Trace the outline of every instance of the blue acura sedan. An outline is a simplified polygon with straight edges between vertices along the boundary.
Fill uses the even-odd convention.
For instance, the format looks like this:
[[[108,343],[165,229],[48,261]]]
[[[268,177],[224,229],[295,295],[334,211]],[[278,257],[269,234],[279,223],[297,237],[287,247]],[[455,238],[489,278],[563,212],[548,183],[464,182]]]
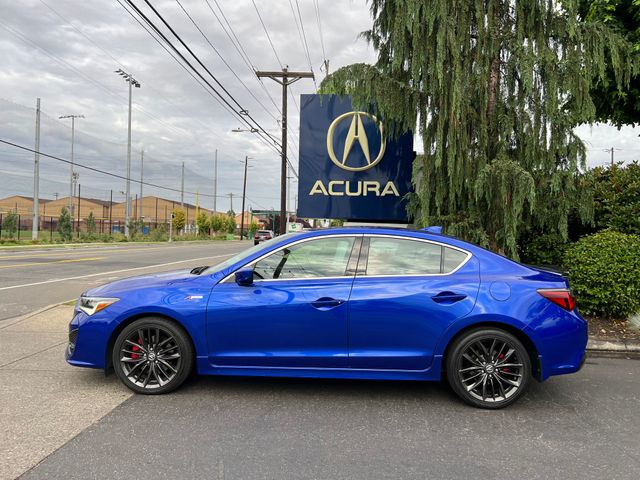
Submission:
[[[576,372],[584,363],[588,324],[578,313],[566,279],[560,274],[523,265],[468,243],[432,231],[383,228],[342,228],[283,235],[249,249],[217,265],[124,279],[86,291],[78,300],[70,326],[66,358],[71,365],[113,370],[126,386],[138,393],[161,394],[178,388],[190,374],[305,377],[438,381],[445,377],[455,392],[469,404],[487,409],[508,406],[521,396],[533,378],[541,382],[550,376]]]

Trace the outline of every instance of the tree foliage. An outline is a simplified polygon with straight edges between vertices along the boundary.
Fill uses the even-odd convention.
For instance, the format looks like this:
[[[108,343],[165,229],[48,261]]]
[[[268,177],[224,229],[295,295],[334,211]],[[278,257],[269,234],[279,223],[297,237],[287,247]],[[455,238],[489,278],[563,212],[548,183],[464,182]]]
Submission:
[[[616,165],[612,167],[597,167],[586,173],[585,179],[594,193],[594,227],[598,230],[609,228],[625,233],[640,235],[640,165],[637,161],[625,166]]]
[[[416,193],[410,197],[409,212],[417,225],[442,224],[448,233],[453,233],[518,258],[517,239],[526,225],[567,238],[568,215],[577,210],[582,221],[591,221],[588,194],[577,182],[579,170],[585,166],[585,147],[572,130],[578,124],[595,120],[597,112],[589,91],[592,83],[605,80],[609,67],[618,85],[627,85],[635,67],[629,60],[630,43],[601,23],[579,21],[576,2],[553,0],[370,0],[374,27],[363,34],[378,52],[377,65],[354,64],[336,71],[322,83],[322,93],[350,94],[356,108],[369,110],[382,118],[391,136],[411,128],[422,136],[425,154],[416,158],[412,175]]]
[[[173,226],[176,232],[181,231],[185,227],[186,221],[186,216],[185,211],[181,208],[175,208],[173,212],[173,216],[172,220]]]
[[[626,88],[620,88],[617,84],[614,71],[608,66],[605,78],[595,84],[592,88],[591,95],[596,106],[597,118],[602,121],[609,121],[619,127],[624,124],[640,125],[640,75],[637,71]],[[599,22],[624,37],[634,46],[632,54],[636,62],[640,59],[640,0],[580,0],[580,17],[591,22]]]
[[[95,218],[93,214],[93,212],[90,212],[86,220],[86,229],[88,234],[95,234],[96,232],[96,225]]]
[[[211,216],[210,221],[210,225],[212,230],[216,233],[218,233],[226,229],[225,217],[219,214],[215,213]]]
[[[226,217],[226,230],[228,234],[234,234],[236,229],[236,224],[235,217],[230,215]]]
[[[208,215],[204,212],[200,212],[197,217],[196,219],[196,223],[198,230],[198,234],[202,236],[206,235],[208,232],[210,225]]]
[[[60,236],[63,241],[67,241],[71,240],[72,235],[72,231],[71,218],[69,211],[65,206],[61,210],[58,220],[57,230]]]
[[[18,228],[18,215],[13,212],[8,212],[4,217],[2,223],[2,230],[6,236],[10,238],[14,238],[17,232]]]

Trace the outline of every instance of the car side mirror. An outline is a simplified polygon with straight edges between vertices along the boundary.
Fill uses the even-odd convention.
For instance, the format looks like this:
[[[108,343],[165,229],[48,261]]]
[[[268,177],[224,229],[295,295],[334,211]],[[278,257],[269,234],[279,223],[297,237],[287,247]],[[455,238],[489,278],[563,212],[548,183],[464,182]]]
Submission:
[[[235,279],[236,283],[240,286],[249,286],[253,285],[254,275],[253,268],[244,268],[235,272]]]

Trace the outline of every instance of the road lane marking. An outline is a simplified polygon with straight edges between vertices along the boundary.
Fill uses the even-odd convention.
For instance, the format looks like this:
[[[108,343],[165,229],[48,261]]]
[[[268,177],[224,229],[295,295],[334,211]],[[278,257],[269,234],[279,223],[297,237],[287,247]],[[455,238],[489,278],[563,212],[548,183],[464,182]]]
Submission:
[[[58,257],[76,253],[81,254],[100,252],[110,253],[113,252],[123,252],[138,251],[143,249],[142,245],[134,248],[125,248],[114,246],[107,246],[105,247],[95,247],[83,249],[79,248],[70,248],[65,251],[56,251],[51,253],[45,252],[37,252],[32,254],[12,255],[4,255],[0,254],[0,261],[4,260],[20,258],[27,258],[47,256],[48,257]],[[144,249],[144,251],[171,248],[178,248],[180,247],[166,246],[161,246],[157,247],[149,247]]]
[[[58,264],[67,263],[73,263],[87,261],[92,261],[103,260],[107,257],[87,257],[83,258],[58,260],[47,262],[35,262],[18,264],[8,265],[0,265],[0,269],[14,268],[31,266],[46,265]]]
[[[107,275],[153,268],[168,266],[183,263],[215,258],[228,257],[235,255],[235,253],[229,253],[229,254],[210,256],[188,259],[184,260],[152,265],[112,271],[78,276],[55,279],[5,287],[0,287],[0,291],[46,284],[62,282],[66,281]]]

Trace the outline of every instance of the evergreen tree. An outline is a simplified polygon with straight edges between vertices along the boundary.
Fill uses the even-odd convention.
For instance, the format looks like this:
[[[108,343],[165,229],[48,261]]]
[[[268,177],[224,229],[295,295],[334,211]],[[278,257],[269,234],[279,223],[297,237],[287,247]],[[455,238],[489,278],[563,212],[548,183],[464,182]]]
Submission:
[[[630,43],[602,24],[579,21],[576,2],[553,0],[370,0],[374,21],[372,29],[363,34],[379,53],[376,65],[355,64],[339,70],[323,81],[322,93],[351,94],[355,108],[371,111],[383,119],[390,136],[411,128],[422,136],[425,154],[415,159],[413,173],[415,192],[409,203],[409,212],[417,225],[441,224],[449,232],[518,258],[517,239],[527,225],[546,232],[556,232],[566,239],[569,212],[577,209],[583,221],[589,221],[592,214],[588,191],[579,186],[578,173],[585,164],[585,147],[572,130],[578,124],[595,120],[595,108],[589,92],[592,83],[603,78],[609,65],[619,85],[627,84],[634,68],[629,58]]]
[[[93,212],[90,212],[86,220],[86,225],[87,233],[90,234],[95,234],[96,232],[96,227],[95,218],[93,214]]]
[[[72,232],[71,219],[69,211],[65,206],[61,210],[58,220],[57,230],[60,236],[63,241],[70,241],[72,237]]]

